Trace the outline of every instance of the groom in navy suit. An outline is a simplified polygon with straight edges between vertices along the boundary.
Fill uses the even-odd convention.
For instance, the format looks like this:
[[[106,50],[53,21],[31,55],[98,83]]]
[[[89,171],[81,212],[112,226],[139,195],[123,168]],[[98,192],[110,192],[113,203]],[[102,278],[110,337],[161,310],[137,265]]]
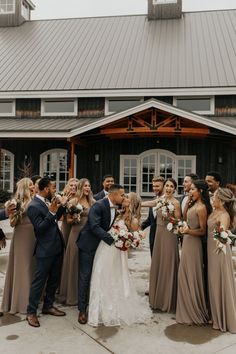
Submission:
[[[78,319],[79,323],[83,324],[87,323],[87,315],[86,311],[88,304],[89,289],[92,270],[94,257],[97,248],[101,240],[105,242],[110,246],[114,241],[110,234],[108,232],[114,222],[116,215],[116,209],[118,205],[122,204],[124,197],[124,190],[122,186],[117,184],[113,184],[108,191],[108,196],[96,202],[90,209],[87,223],[81,231],[77,240],[77,244],[79,249],[79,278],[78,301],[79,316]]]
[[[39,191],[29,205],[27,213],[30,220],[33,225],[36,238],[35,254],[37,263],[35,272],[30,291],[29,302],[27,309],[27,318],[28,324],[34,327],[40,327],[40,324],[37,317],[37,310],[39,301],[45,285],[45,293],[42,313],[57,316],[64,316],[65,312],[61,311],[53,306],[55,293],[59,285],[61,268],[64,251],[64,240],[57,222],[65,211],[65,207],[68,197],[54,197],[56,189],[55,182],[47,177],[39,179],[38,185]],[[48,205],[48,200],[52,199],[50,205]]]

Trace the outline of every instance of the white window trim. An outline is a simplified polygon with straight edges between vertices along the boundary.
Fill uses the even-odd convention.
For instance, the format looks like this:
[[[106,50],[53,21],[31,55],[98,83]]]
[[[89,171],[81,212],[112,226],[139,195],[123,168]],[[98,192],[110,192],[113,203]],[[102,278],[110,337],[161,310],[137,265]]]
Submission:
[[[15,2],[14,0],[12,6],[13,4],[13,10],[12,11],[0,12],[0,15],[13,14],[15,13]]]
[[[206,111],[191,111],[198,114],[209,114],[214,115],[215,113],[215,96],[174,96],[173,99],[173,106],[175,106],[181,109],[183,108],[177,106],[177,100],[180,99],[193,99],[195,100],[205,98],[209,98],[210,100],[210,110]]]
[[[41,116],[77,116],[78,114],[78,99],[76,98],[58,98],[56,99],[41,99]],[[45,112],[45,103],[46,101],[50,101],[57,102],[66,101],[66,100],[70,101],[74,101],[74,112]]]
[[[137,161],[137,190],[136,192],[143,197],[152,197],[154,193],[146,192],[141,192],[142,187],[141,184],[142,179],[141,172],[141,162],[144,157],[149,155],[158,153],[159,158],[160,154],[164,154],[172,158],[173,158],[173,170],[174,178],[178,184],[178,160],[185,159],[191,159],[192,161],[192,166],[191,171],[192,173],[196,173],[196,155],[177,155],[173,153],[170,151],[163,149],[149,149],[151,150],[147,150],[142,153],[138,155],[120,155],[120,184],[123,185],[124,183],[124,177],[123,173],[124,169],[124,160],[127,159],[136,159]],[[159,161],[156,161],[155,166],[156,167],[158,167]],[[155,170],[155,175],[158,175],[158,171]],[[175,195],[178,196],[177,189]]]
[[[177,2],[177,0],[153,0],[153,5],[159,5],[172,4],[176,4]]]
[[[0,99],[0,103],[3,102],[11,102],[12,104],[12,112],[10,113],[1,113],[0,111],[0,116],[8,117],[12,117],[15,116],[16,112],[16,104],[15,99],[2,99],[1,101]]]
[[[113,101],[117,100],[118,101],[122,100],[126,101],[133,100],[137,100],[137,104],[142,103],[140,102],[144,102],[144,97],[106,97],[105,100],[105,116],[108,115],[113,114],[118,112],[110,112],[109,109],[109,100],[113,100]]]
[[[1,149],[2,153],[4,153],[8,154],[11,158],[11,162],[10,177],[10,187],[9,192],[13,192],[14,190],[14,159],[15,157],[13,153],[8,150],[4,149]]]

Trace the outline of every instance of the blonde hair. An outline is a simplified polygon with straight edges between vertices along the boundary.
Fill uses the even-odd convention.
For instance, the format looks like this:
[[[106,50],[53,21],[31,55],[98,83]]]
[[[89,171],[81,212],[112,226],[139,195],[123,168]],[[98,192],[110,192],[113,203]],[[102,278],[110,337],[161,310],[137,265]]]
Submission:
[[[21,179],[16,183],[17,189],[15,195],[15,199],[20,200],[22,204],[22,208],[25,210],[29,202],[31,201],[32,197],[31,198],[30,184],[33,183],[31,179],[27,177]]]
[[[215,192],[220,201],[222,202],[225,209],[228,213],[230,217],[231,224],[230,226],[234,228],[236,225],[236,199],[232,191],[228,188],[218,188],[216,192]]]
[[[124,219],[125,222],[128,227],[129,228],[130,228],[133,220],[136,219],[137,219],[138,223],[140,223],[141,215],[141,203],[142,201],[140,197],[136,193],[132,192],[131,192],[126,196],[129,198],[130,202],[128,209],[128,213]],[[125,211],[124,212],[125,214]]]
[[[84,196],[83,191],[84,186],[87,181],[90,185],[90,181],[86,178],[81,178],[79,181],[78,186],[78,188],[77,195],[79,203],[80,201],[83,197]],[[86,198],[88,202],[89,206],[91,206],[94,202],[93,195],[91,190],[91,188],[87,197],[86,195]]]
[[[70,187],[70,183],[75,182],[77,185],[77,191],[78,189],[79,179],[78,179],[74,177],[73,177],[69,179],[63,190],[63,194],[67,194],[65,193],[69,192]]]

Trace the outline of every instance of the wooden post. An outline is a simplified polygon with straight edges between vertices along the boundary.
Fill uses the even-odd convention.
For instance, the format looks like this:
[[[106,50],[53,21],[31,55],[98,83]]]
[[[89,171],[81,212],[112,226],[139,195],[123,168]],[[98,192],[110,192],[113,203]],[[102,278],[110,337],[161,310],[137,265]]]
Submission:
[[[73,178],[74,176],[74,145],[75,145],[73,141],[70,141],[70,159],[69,174],[69,178]]]

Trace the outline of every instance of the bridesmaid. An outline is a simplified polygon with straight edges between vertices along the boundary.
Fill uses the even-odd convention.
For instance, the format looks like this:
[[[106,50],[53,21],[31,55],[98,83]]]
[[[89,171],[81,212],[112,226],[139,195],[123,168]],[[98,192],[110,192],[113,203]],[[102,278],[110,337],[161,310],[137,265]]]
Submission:
[[[70,194],[70,198],[74,198],[76,195],[78,189],[78,185],[79,181],[77,178],[70,178],[67,183],[62,193],[64,195]],[[63,218],[61,225],[61,231],[63,235],[65,243],[65,245],[67,245],[68,239],[71,229],[71,223],[70,225],[67,221],[67,215],[65,214],[64,213]]]
[[[192,183],[189,194],[190,198],[190,202],[187,212],[187,224],[180,228],[180,232],[184,235],[178,277],[178,292],[177,299],[176,320],[178,323],[192,325],[192,324],[201,325],[208,322],[208,316],[204,291],[203,262],[202,246],[201,237],[206,235],[207,223],[207,216],[212,212],[207,184],[202,180],[197,180]]]
[[[81,230],[87,221],[88,215],[89,210],[94,201],[92,194],[89,180],[85,178],[79,179],[78,191],[75,197],[70,200],[69,205],[74,207],[79,204],[84,208],[80,215],[80,219],[78,223],[77,214],[67,214],[67,221],[71,226],[71,230],[68,238],[68,242],[64,258],[62,272],[61,282],[60,289],[59,300],[67,305],[77,305],[78,301],[78,248],[76,244],[76,241]]]
[[[176,307],[177,289],[177,278],[179,262],[178,239],[176,235],[172,232],[167,230],[166,223],[163,219],[163,212],[161,206],[157,211],[157,228],[154,243],[150,274],[149,297],[150,307],[155,310],[158,309],[164,312],[175,312]],[[180,204],[178,200],[173,196],[177,186],[176,181],[172,178],[168,178],[164,184],[164,192],[163,199],[167,205],[173,209],[172,216],[179,219],[181,215]],[[141,206],[154,206],[152,201],[148,204],[144,202]]]
[[[213,200],[213,206],[214,210],[208,220],[208,270],[209,292],[212,319],[213,323],[213,328],[224,332],[228,331],[232,333],[236,333],[236,285],[234,275],[230,245],[226,243],[226,255],[222,250],[218,253],[215,252],[216,246],[216,241],[213,237],[213,231],[217,224],[219,223],[227,230],[235,228],[236,224],[235,220],[236,214],[236,199],[231,190],[226,188],[220,188],[214,193]]]
[[[35,266],[35,260],[33,256],[35,245],[35,237],[33,227],[26,213],[28,205],[34,192],[34,186],[32,181],[28,178],[23,178],[17,182],[17,189],[15,195],[15,202],[22,204],[20,206],[21,210],[10,216],[10,224],[14,229],[10,247],[8,266],[5,281],[3,296],[2,308],[3,312],[8,312],[12,314],[19,313],[25,314],[27,309],[30,288]]]

